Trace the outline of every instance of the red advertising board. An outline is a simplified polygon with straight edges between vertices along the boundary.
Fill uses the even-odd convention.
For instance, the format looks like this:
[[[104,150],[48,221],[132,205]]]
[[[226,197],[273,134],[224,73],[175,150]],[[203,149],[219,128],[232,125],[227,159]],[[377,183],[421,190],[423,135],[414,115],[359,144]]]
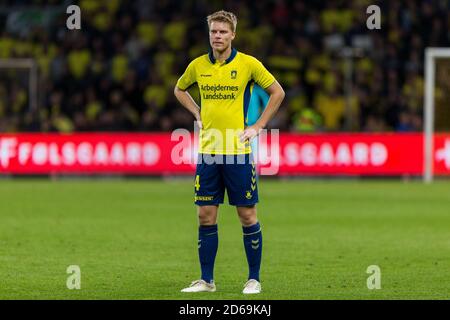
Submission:
[[[82,133],[69,135],[55,134],[0,134],[0,174],[123,174],[164,175],[193,174],[195,167],[196,139],[190,134],[184,137],[173,136],[169,133],[141,134],[126,133]],[[309,135],[282,133],[278,136],[272,135],[260,140],[258,158],[261,174],[295,175],[423,175],[423,135],[419,133],[405,134],[394,133],[372,134],[319,134]],[[450,175],[450,134],[435,134],[434,172],[438,175]]]
[[[0,135],[0,172],[19,174],[46,174],[51,173],[72,174],[92,174],[96,173],[103,174],[115,173],[126,174],[162,174],[191,173],[194,167],[190,165],[175,165],[171,159],[171,152],[178,141],[171,141],[171,135],[166,133],[158,134],[114,134],[90,133],[88,134],[72,134],[68,135],[52,134],[32,134]]]
[[[303,174],[338,175],[342,174],[351,175],[399,175],[403,174],[420,175],[422,171],[422,156],[423,142],[422,135],[418,134],[335,134],[331,135],[280,135],[280,151],[281,157],[280,174]]]

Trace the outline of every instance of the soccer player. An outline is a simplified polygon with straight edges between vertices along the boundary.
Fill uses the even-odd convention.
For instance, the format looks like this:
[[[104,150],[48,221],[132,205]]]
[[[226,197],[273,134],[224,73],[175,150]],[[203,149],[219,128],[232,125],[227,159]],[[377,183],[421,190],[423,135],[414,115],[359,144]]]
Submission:
[[[257,217],[256,204],[258,200],[258,193],[256,181],[256,172],[251,153],[250,141],[264,129],[279,107],[285,95],[283,89],[276,80],[256,58],[237,51],[232,45],[236,32],[237,19],[235,14],[221,10],[207,17],[211,50],[208,54],[202,55],[191,62],[175,86],[174,93],[179,102],[194,115],[200,129],[199,153],[194,185],[195,197],[199,222],[198,251],[201,269],[201,279],[193,282],[181,292],[216,292],[213,274],[214,264],[218,246],[218,233],[217,218],[219,205],[223,203],[225,188],[227,191],[229,204],[235,206],[242,226],[244,245],[249,268],[248,279],[244,286],[243,294],[261,293],[260,270],[262,251],[262,232]],[[249,101],[253,83],[259,84],[270,96],[267,106],[257,122],[249,127],[246,122]],[[201,109],[186,90],[193,84],[198,84],[201,97]]]

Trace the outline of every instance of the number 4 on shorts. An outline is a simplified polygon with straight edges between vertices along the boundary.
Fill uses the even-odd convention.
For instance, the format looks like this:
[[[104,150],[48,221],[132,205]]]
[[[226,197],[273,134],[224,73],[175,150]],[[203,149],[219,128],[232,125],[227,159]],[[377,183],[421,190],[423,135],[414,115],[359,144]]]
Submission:
[[[196,175],[195,182],[194,187],[195,185],[195,190],[198,191],[199,191],[200,187],[200,181],[199,183],[200,177],[199,175]]]

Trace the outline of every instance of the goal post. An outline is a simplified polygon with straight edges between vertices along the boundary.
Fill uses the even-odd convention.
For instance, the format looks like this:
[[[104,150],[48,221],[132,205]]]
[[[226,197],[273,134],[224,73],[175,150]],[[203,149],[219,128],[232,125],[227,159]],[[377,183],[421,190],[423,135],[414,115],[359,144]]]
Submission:
[[[450,58],[450,48],[436,48],[428,47],[425,51],[425,83],[424,106],[424,156],[423,179],[424,183],[431,183],[433,180],[434,146],[434,126],[435,104],[435,86],[436,64],[436,59],[441,58]]]
[[[28,92],[29,110],[32,111],[37,110],[38,106],[38,70],[36,61],[33,59],[7,58],[9,59],[0,59],[0,69],[29,69],[28,88]]]

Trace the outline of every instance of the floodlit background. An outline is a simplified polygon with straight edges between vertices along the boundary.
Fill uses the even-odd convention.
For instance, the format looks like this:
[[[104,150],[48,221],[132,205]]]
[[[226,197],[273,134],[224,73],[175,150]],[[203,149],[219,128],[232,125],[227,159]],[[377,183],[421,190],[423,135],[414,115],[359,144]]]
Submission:
[[[238,16],[237,36],[232,45],[240,51],[255,56],[273,73],[287,94],[269,129],[280,129],[280,138],[261,145],[263,151],[276,143],[279,147],[279,171],[272,179],[260,177],[258,211],[264,234],[262,276],[263,292],[257,299],[449,299],[450,202],[448,176],[450,172],[450,57],[435,60],[433,95],[435,136],[430,160],[439,181],[426,185],[420,181],[425,166],[424,147],[425,52],[427,47],[450,47],[450,5],[448,1],[287,1],[260,1],[82,0],[78,1],[26,0],[1,0],[0,9],[0,299],[242,299],[241,291],[247,270],[239,223],[233,207],[221,206],[219,222],[220,245],[216,265],[217,294],[183,295],[178,291],[199,276],[196,241],[197,223],[193,198],[193,165],[172,163],[170,132],[181,127],[193,132],[193,117],[177,102],[173,94],[174,85],[191,60],[209,51],[206,15],[223,8]],[[81,30],[68,30],[66,8],[74,3],[81,8]],[[366,269],[373,264],[381,267],[381,289],[368,290]],[[366,23],[370,4],[381,8],[381,29],[369,30]],[[68,289],[66,269],[77,264],[81,271],[81,289]],[[200,104],[198,90],[194,87],[189,91]]]
[[[192,128],[191,118],[177,103],[172,93],[175,82],[192,59],[208,51],[206,15],[222,8],[235,12],[239,18],[235,47],[260,59],[286,89],[287,99],[271,126],[284,130],[297,132],[336,131],[422,131],[424,47],[445,47],[449,46],[448,1],[260,1],[256,3],[241,1],[165,1],[3,1],[0,5],[1,27],[0,58],[34,58],[39,68],[39,87],[34,108],[30,110],[26,86],[17,78],[9,77],[2,72],[1,87],[1,131],[65,132],[88,131],[168,131],[181,127]],[[71,4],[79,4],[82,15],[82,31],[69,31],[66,27],[66,8]],[[381,30],[368,30],[366,8],[375,3],[382,9]],[[348,87],[344,47],[353,47],[353,68]],[[448,129],[449,113],[448,107],[437,120],[440,127]]]

